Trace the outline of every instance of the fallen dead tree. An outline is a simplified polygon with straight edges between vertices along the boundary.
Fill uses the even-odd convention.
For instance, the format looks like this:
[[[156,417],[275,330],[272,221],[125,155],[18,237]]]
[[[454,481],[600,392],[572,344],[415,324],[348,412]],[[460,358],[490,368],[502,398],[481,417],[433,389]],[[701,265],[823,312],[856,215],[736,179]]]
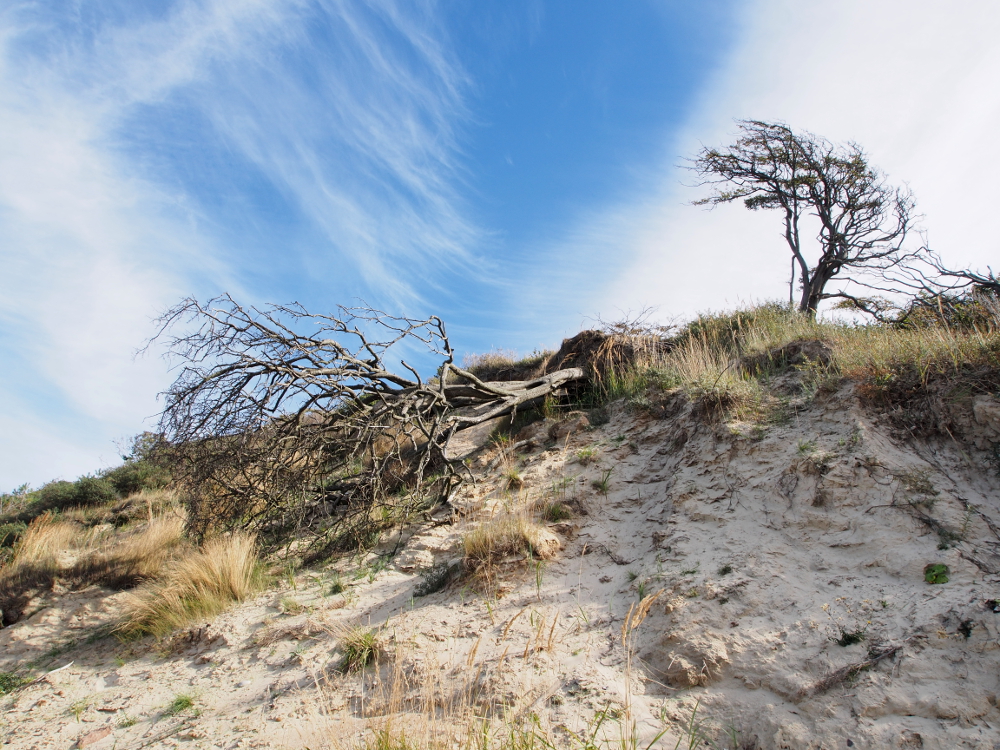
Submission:
[[[313,315],[299,305],[243,307],[226,294],[205,304],[187,298],[162,316],[158,339],[165,340],[169,354],[181,362],[179,376],[166,392],[160,427],[188,508],[191,530],[200,537],[220,530],[241,528],[274,540],[293,530],[311,534],[311,555],[331,547],[369,545],[383,529],[418,511],[446,501],[469,472],[449,449],[460,431],[537,404],[566,384],[586,377],[582,367],[568,367],[521,382],[486,382],[454,364],[454,353],[443,322],[437,316],[422,320],[392,316],[369,307],[339,308],[336,315]],[[433,358],[437,365],[437,376],[426,380],[403,357]]]

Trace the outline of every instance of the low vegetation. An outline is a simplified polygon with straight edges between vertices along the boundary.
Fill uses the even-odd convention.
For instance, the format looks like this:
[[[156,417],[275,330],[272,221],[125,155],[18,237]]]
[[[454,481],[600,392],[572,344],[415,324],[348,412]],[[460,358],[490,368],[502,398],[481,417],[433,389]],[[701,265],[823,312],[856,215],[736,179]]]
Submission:
[[[344,631],[339,638],[339,649],[342,654],[342,658],[339,666],[340,671],[345,673],[359,671],[377,660],[383,652],[383,645],[378,632],[358,626]]]
[[[594,368],[603,374],[591,391],[563,396],[562,408],[604,408],[617,398],[637,410],[666,410],[672,402],[694,403],[706,419],[734,419],[766,424],[780,419],[791,402],[818,398],[849,378],[868,404],[915,410],[934,394],[948,393],[953,402],[1000,390],[1000,319],[988,305],[966,315],[935,321],[927,311],[898,324],[859,325],[816,320],[774,303],[723,314],[704,314],[670,336],[626,329],[606,334],[623,340],[635,335],[641,343],[617,349],[634,353]],[[178,628],[213,617],[232,604],[250,598],[267,584],[256,537],[240,532],[211,535],[200,544],[186,534],[186,517],[178,495],[164,481],[170,473],[161,465],[130,458],[123,467],[70,482],[57,482],[4,496],[0,527],[0,608],[11,623],[23,614],[28,601],[59,583],[72,587],[96,585],[129,590],[123,597],[124,614],[115,631],[124,638],[165,635]],[[552,493],[530,500],[534,472],[520,472],[512,436],[495,435],[496,470],[501,482],[504,513],[466,527],[461,558],[426,570],[412,594],[420,598],[442,590],[466,572],[474,588],[496,595],[500,579],[533,568],[538,592],[542,590],[543,559],[552,556],[551,533],[536,521],[558,523],[587,512],[576,499],[566,500],[568,484],[606,494],[615,489],[612,462],[627,435],[568,452],[576,476],[552,483]],[[350,674],[381,663],[387,649],[383,631],[357,627],[338,633],[339,670]],[[490,747],[553,747],[537,726],[498,719],[478,726]],[[911,505],[930,511],[939,492],[921,472],[898,472],[894,477]],[[425,747],[403,728],[386,724],[371,731],[369,747]],[[822,475],[828,466],[818,439],[799,443],[798,459]],[[480,361],[481,375],[529,371],[542,361]],[[606,714],[578,738],[582,749],[613,744],[597,732],[605,725]],[[382,517],[361,546],[373,546],[384,528],[407,523],[415,516]],[[830,640],[846,648],[867,639],[865,629],[841,630]],[[314,604],[285,595],[279,603],[286,614],[312,613]],[[923,569],[927,584],[948,584],[949,569],[935,562]],[[21,673],[1,673],[0,694],[18,689],[26,679]],[[647,587],[653,580],[629,573],[640,602],[652,603]],[[194,708],[191,696],[179,695],[163,712],[170,716]],[[347,583],[337,573],[329,582],[329,593],[348,597]],[[370,583],[388,562],[388,555],[366,570]],[[731,563],[714,568],[720,578],[734,573]],[[540,410],[516,419],[541,418]],[[288,568],[293,589],[295,567]]]
[[[507,557],[525,555],[548,556],[539,542],[542,527],[525,517],[509,515],[500,517],[483,523],[470,531],[463,539],[465,567],[474,572],[480,571],[496,565]]]
[[[27,523],[47,513],[63,513],[98,508],[106,510],[114,503],[146,491],[161,490],[169,484],[171,476],[164,453],[155,436],[145,432],[133,439],[130,454],[121,465],[79,478],[73,482],[61,480],[52,481],[33,491],[25,485],[0,497],[0,528],[15,532],[17,523]],[[93,520],[84,513],[83,518]]]
[[[781,420],[783,400],[788,401],[777,379],[789,372],[800,372],[799,395],[812,396],[847,378],[856,382],[863,398],[877,407],[909,405],[938,388],[966,397],[1000,390],[1000,309],[992,298],[983,298],[978,315],[967,314],[970,325],[954,325],[925,313],[918,325],[911,317],[898,324],[858,324],[817,320],[778,304],[767,304],[723,314],[701,314],[669,340],[668,348],[647,348],[648,356],[632,361],[605,378],[604,399],[624,398],[635,407],[651,407],[651,394],[682,392],[699,402],[707,413],[745,421]]]
[[[463,368],[485,381],[507,381],[527,379],[534,376],[544,365],[547,359],[554,355],[553,351],[537,351],[527,357],[521,358],[513,350],[495,349],[487,353],[466,355],[463,359]]]
[[[975,394],[1000,392],[1000,302],[979,292],[936,305],[914,303],[894,321],[866,325],[816,319],[779,304],[765,304],[718,314],[703,314],[676,330],[621,323],[584,337],[592,381],[589,392],[578,390],[517,413],[515,427],[561,408],[601,408],[619,399],[636,409],[664,410],[678,394],[693,402],[707,418],[752,422],[760,428],[786,418],[796,399],[813,399],[849,379],[865,402],[906,418],[907,429],[933,431],[940,420],[940,404],[966,404]],[[180,496],[170,487],[171,468],[164,449],[153,436],[143,435],[121,466],[71,481],[53,481],[34,491],[24,486],[0,497],[0,603],[5,625],[18,620],[31,598],[51,589],[57,579],[72,587],[96,584],[118,589],[133,588],[119,633],[162,635],[196,617],[208,617],[256,592],[263,582],[255,538],[239,533],[214,536],[199,548],[186,535]],[[480,581],[491,581],[504,560],[544,556],[538,544],[541,527],[529,518],[512,513],[485,522],[469,531],[464,541],[464,568]],[[483,379],[538,371],[557,355],[542,352],[522,361],[503,351],[466,359],[466,368]],[[513,437],[496,435],[507,490],[520,491],[526,486],[513,454]],[[386,517],[370,520],[371,533],[353,536],[354,545],[372,546],[386,527],[407,522],[408,516]],[[572,508],[558,498],[535,509],[543,521],[556,522],[572,517]],[[934,494],[901,477],[914,503],[930,507]],[[600,459],[602,450],[593,445],[578,449],[574,459],[584,467]],[[592,485],[607,493],[612,470],[604,469]],[[425,586],[428,593],[451,580],[449,571]],[[805,458],[818,462],[819,453],[803,445]],[[405,489],[420,495],[419,486]],[[332,592],[344,585],[334,581]]]
[[[144,581],[154,579],[160,574],[178,546],[182,544],[185,519],[182,513],[176,512],[169,515],[155,517],[141,527],[123,535],[116,535],[107,539],[96,549],[81,558],[68,573],[69,578],[88,583],[94,583],[116,589],[128,588]]]
[[[242,601],[263,588],[266,580],[258,558],[256,542],[251,536],[238,533],[210,540],[200,549],[177,560],[157,579],[130,593],[125,601],[126,613],[116,632],[126,637],[150,634],[159,637],[198,618],[212,618],[233,603]]]

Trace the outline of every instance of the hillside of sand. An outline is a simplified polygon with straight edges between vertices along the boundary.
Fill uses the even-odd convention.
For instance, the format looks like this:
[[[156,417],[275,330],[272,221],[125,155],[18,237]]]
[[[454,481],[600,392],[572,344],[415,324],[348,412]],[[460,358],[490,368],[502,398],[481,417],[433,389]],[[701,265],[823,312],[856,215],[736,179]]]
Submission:
[[[57,588],[34,599],[19,622],[0,631],[0,672],[30,669],[34,679],[0,698],[2,742],[9,748],[405,747],[388,741],[395,736],[480,747],[525,747],[529,736],[567,747],[627,746],[694,747],[780,749],[889,748],[1000,748],[1000,477],[989,453],[1000,438],[1000,402],[983,395],[957,406],[951,436],[916,437],[899,418],[865,409],[848,381],[829,392],[792,398],[783,417],[765,428],[720,419],[680,392],[641,404],[614,403],[600,412],[539,421],[504,443],[480,436],[469,455],[478,480],[418,525],[386,535],[376,549],[286,577],[252,600],[165,638],[123,642],[108,633],[127,593]],[[463,573],[464,540],[476,529],[512,519],[540,522],[533,555],[514,554],[495,562],[485,582]],[[348,635],[373,631],[377,660],[361,671],[341,673]],[[469,739],[470,722],[481,730],[479,745]]]

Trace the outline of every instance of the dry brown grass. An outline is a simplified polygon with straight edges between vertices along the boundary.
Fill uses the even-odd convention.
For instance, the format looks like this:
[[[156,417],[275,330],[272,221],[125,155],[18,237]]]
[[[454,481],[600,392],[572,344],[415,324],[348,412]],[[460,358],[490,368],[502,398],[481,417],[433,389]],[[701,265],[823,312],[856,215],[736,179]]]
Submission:
[[[555,731],[532,710],[546,694],[543,689],[526,690],[514,697],[499,698],[494,686],[506,684],[512,674],[524,670],[533,653],[554,650],[552,633],[558,615],[550,629],[544,616],[538,618],[521,659],[509,657],[509,650],[479,657],[482,638],[470,647],[461,669],[446,669],[430,653],[410,658],[414,643],[394,641],[363,677],[351,674],[319,680],[327,700],[325,728],[333,747],[339,750],[557,750],[644,750],[681,747],[700,747],[706,736],[700,731],[687,737],[668,736],[666,724],[654,738],[640,741],[638,724],[627,703],[622,713],[612,713],[610,704],[573,728],[560,724],[561,731]],[[633,637],[659,594],[646,598],[630,610],[624,630],[626,658],[634,651]],[[361,698],[355,711],[344,711],[342,702],[331,695],[344,689]],[[633,680],[630,658],[623,678],[627,686]],[[509,620],[500,640],[506,639],[511,626],[525,610]]]
[[[338,750],[539,750],[555,747],[545,742],[551,738],[538,732],[538,727],[517,714],[517,706],[485,708],[491,701],[487,685],[493,678],[517,668],[510,659],[476,661],[476,646],[466,657],[465,666],[458,677],[436,663],[433,654],[415,661],[408,657],[415,644],[396,642],[385,650],[363,678],[349,672],[322,683],[324,696],[329,696],[343,682],[361,681],[360,711],[345,715],[336,708],[326,707],[325,728],[332,746]]]
[[[130,520],[146,520],[151,522],[158,517],[173,513],[180,512],[180,499],[178,493],[171,489],[145,489],[128,497],[121,511],[124,516]]]
[[[723,314],[700,316],[672,339],[669,348],[646,347],[632,363],[608,376],[606,392],[610,398],[624,397],[641,403],[651,386],[663,391],[681,389],[725,417],[751,420],[766,417],[770,410],[767,380],[791,369],[803,369],[813,386],[846,378],[859,382],[864,396],[885,401],[904,399],[926,388],[933,381],[961,381],[973,392],[991,392],[1000,386],[1000,317],[994,327],[955,329],[942,324],[903,329],[880,325],[853,325],[813,320],[776,305],[763,305]],[[813,348],[826,352],[822,360],[788,361],[788,347],[796,342],[817,342]]]
[[[462,367],[484,380],[520,380],[527,379],[536,375],[546,359],[553,352],[537,352],[527,357],[520,357],[514,350],[500,349],[495,349],[489,352],[478,354],[468,354],[463,358]]]
[[[529,558],[549,559],[555,551],[552,545],[545,543],[552,539],[546,530],[526,515],[507,514],[483,522],[468,532],[463,538],[464,566],[475,586],[488,595],[493,596],[498,595],[502,575],[506,572],[522,568]]]
[[[95,583],[117,588],[123,588],[133,586],[142,581],[154,578],[161,572],[171,556],[181,546],[186,519],[182,513],[176,512],[171,514],[153,518],[143,527],[127,534],[123,537],[116,535],[105,541],[102,547],[79,560],[68,575],[79,583]]]
[[[1000,335],[994,332],[956,331],[941,327],[929,327],[907,330],[898,330],[879,327],[840,330],[833,338],[834,364],[842,374],[857,379],[885,378],[889,375],[910,372],[925,386],[934,377],[961,376],[971,368],[1000,369]]]
[[[57,520],[50,514],[44,514],[31,522],[19,541],[9,562],[0,569],[0,610],[3,626],[17,622],[34,596],[51,588],[60,570],[60,555],[76,545],[80,538],[80,529],[74,524]]]
[[[543,528],[527,518],[520,516],[506,515],[483,523],[472,530],[463,539],[465,565],[469,570],[476,571],[489,566],[495,565],[507,558],[531,554],[535,556],[550,556],[544,546],[538,543]]]
[[[149,634],[160,637],[194,619],[211,617],[221,612],[231,604],[244,600],[261,589],[265,582],[259,561],[255,539],[249,535],[237,533],[230,536],[211,539],[200,549],[173,562],[159,578],[130,593],[125,603],[125,615],[116,630],[124,636],[135,636]]]
[[[9,565],[10,568],[46,567],[54,570],[58,568],[58,554],[76,546],[81,539],[80,528],[74,523],[58,520],[52,514],[44,514],[31,522],[15,549],[13,557]]]

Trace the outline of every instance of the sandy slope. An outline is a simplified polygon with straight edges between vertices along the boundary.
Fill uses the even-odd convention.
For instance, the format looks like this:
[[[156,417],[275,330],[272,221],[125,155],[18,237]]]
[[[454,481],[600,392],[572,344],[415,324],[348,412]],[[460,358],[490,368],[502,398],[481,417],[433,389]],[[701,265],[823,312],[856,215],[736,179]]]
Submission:
[[[556,739],[584,733],[597,712],[611,707],[602,731],[615,740],[628,702],[641,737],[690,720],[694,709],[718,747],[771,748],[1000,748],[1000,605],[1000,538],[1000,480],[969,443],[902,441],[861,409],[849,388],[800,406],[786,424],[760,431],[698,419],[686,399],[676,396],[652,416],[616,410],[610,423],[551,442],[544,423],[519,460],[524,489],[508,491],[491,453],[479,454],[474,465],[492,472],[455,501],[455,523],[432,519],[410,537],[383,571],[348,559],[337,563],[349,584],[346,593],[329,595],[331,570],[308,572],[215,620],[162,643],[121,644],[109,637],[86,641],[115,616],[116,597],[94,590],[53,596],[36,614],[0,633],[0,671],[37,658],[50,669],[72,664],[1,700],[3,742],[14,748],[68,747],[80,738],[96,747],[315,747],[348,743],[365,728],[360,714],[415,709],[423,699],[445,706],[471,701],[482,712],[534,721]],[[500,599],[491,602],[460,581],[424,598],[412,596],[421,568],[459,558],[462,533],[485,517],[558,498],[578,509],[573,519],[550,526],[564,548],[540,567],[511,560]],[[354,623],[380,627],[390,654],[381,670],[347,678],[336,674],[338,633]],[[633,636],[635,656],[627,683],[621,622],[640,594],[662,592]],[[981,447],[1000,440],[1000,424],[969,424]],[[950,582],[930,586],[922,573],[929,562],[949,565]],[[193,696],[194,707],[171,717],[166,710],[177,695]],[[292,597],[304,610],[282,613],[281,598]],[[596,461],[582,463],[577,452],[596,446]],[[844,633],[864,634],[858,644],[838,645]],[[592,486],[611,468],[606,495]],[[662,743],[671,749],[679,734],[670,732]],[[430,730],[451,731],[444,720]]]

